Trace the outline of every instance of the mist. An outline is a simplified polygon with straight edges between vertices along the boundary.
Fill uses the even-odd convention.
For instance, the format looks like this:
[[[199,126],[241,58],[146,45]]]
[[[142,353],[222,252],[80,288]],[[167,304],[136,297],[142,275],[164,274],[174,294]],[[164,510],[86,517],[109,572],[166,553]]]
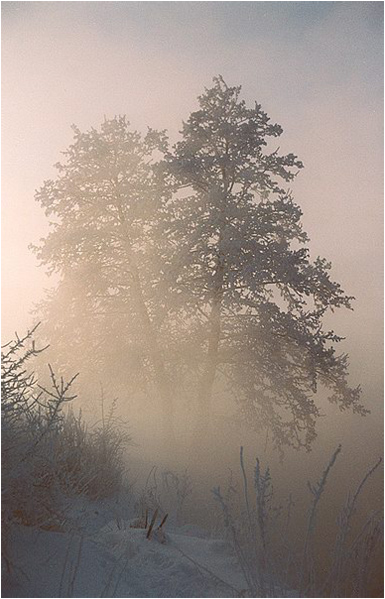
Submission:
[[[240,487],[244,479],[239,458],[240,446],[247,471],[252,474],[256,458],[270,470],[278,504],[293,493],[299,512],[307,513],[310,499],[306,481],[318,481],[338,445],[343,448],[331,470],[329,495],[321,508],[319,533],[314,541],[321,571],[331,551],[338,514],[348,496],[383,453],[383,8],[379,2],[43,2],[2,2],[3,133],[2,138],[2,344],[23,335],[41,321],[33,336],[38,346],[50,346],[27,363],[44,389],[52,389],[52,371],[66,380],[79,373],[70,390],[78,396],[62,410],[69,418],[81,416],[94,448],[93,430],[110,420],[130,441],[115,458],[128,480],[130,509],[118,516],[132,524],[141,494],[155,486],[178,515],[178,522],[170,517],[170,543],[181,525],[198,527],[227,539],[219,513],[212,522],[213,488],[228,485],[230,470]],[[246,326],[233,327],[230,315],[220,323],[217,346],[208,331],[216,316],[210,311],[209,274],[217,232],[197,226],[202,215],[218,189],[202,195],[191,154],[199,155],[193,126],[188,130],[189,116],[203,109],[197,99],[216,86],[219,97],[242,85],[239,97],[251,110],[257,103],[284,131],[276,137],[268,132],[265,153],[299,157],[282,162],[286,179],[280,182],[302,211],[301,221],[312,261],[321,256],[332,263],[331,276],[352,299],[352,311],[332,287],[322,325],[344,338],[337,345],[338,355],[349,354],[348,366],[339,380],[339,399],[330,404],[328,391],[318,383],[315,401],[320,413],[314,419],[314,434],[297,449],[282,441],[286,434],[261,410],[264,420],[252,427],[240,390],[244,380],[271,385],[280,399],[290,393],[290,385],[280,388],[284,353],[272,334],[281,332],[281,322],[270,316],[271,336],[254,321],[260,342],[261,379],[255,380],[250,355],[259,350]],[[44,182],[60,180],[55,163],[66,163],[65,151],[77,141],[93,153],[86,132],[97,131],[97,144],[109,139],[110,126],[117,136],[137,131],[146,159],[137,192],[116,175],[120,185],[147,204],[119,223],[128,228],[131,246],[101,235],[100,245],[72,250],[68,229],[46,242],[54,228],[49,222],[66,222],[65,203],[45,214],[63,188],[52,188]],[[381,466],[368,478],[354,530],[358,535],[369,514],[382,512]],[[137,589],[144,596],[231,596],[209,586],[194,588]],[[141,282],[145,319],[133,283],[121,283],[127,260]],[[246,298],[232,295],[222,309],[247,314]],[[381,596],[381,573],[375,564],[367,596]],[[84,228],[103,230],[97,204]],[[270,180],[253,194],[277,194],[271,181],[278,179],[273,165]],[[98,288],[112,296],[97,311],[92,303]],[[307,524],[295,515],[295,530],[290,538],[295,546]],[[306,595],[304,576],[290,579],[291,588]],[[228,287],[243,261],[240,253],[229,268]],[[308,412],[295,430],[301,438],[310,429]],[[249,342],[234,367],[232,354],[246,337]],[[230,584],[246,593],[256,592],[256,586],[236,583],[236,576]],[[249,193],[241,178],[227,194]],[[360,415],[352,390],[362,387],[359,403],[368,414]],[[70,191],[76,171],[60,172]],[[223,370],[217,369],[218,355],[210,361],[210,351],[223,351]],[[171,479],[179,502],[184,484],[184,504],[170,501]],[[19,530],[10,534],[11,541],[29,546]],[[302,390],[293,379],[292,406]],[[110,506],[96,508],[108,522]],[[147,498],[145,512],[161,508]],[[149,127],[161,133],[159,138],[146,137]],[[293,366],[306,354],[294,350]],[[285,308],[288,297],[283,295],[275,304]],[[118,268],[115,279],[105,275],[108,269]],[[296,218],[290,203],[285,209],[292,220]],[[265,580],[260,596],[269,596]],[[129,585],[122,596],[135,596]],[[350,389],[341,395],[341,380]],[[78,235],[78,221],[69,219]],[[318,302],[318,288],[309,295]],[[51,265],[57,270],[47,277]]]

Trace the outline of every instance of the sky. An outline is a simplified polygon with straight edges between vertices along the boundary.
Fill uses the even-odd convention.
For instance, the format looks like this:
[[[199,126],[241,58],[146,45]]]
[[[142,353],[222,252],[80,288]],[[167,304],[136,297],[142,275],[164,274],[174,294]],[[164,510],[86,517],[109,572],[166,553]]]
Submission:
[[[343,349],[351,353],[352,383],[364,382],[368,394],[376,397],[382,381],[382,330],[383,116],[383,2],[2,2],[2,339],[7,342],[15,329],[21,334],[31,322],[30,310],[50,283],[27,246],[47,233],[46,218],[34,199],[34,191],[56,172],[53,167],[71,141],[71,123],[83,129],[99,125],[107,115],[126,114],[134,127],[144,131],[147,126],[168,130],[175,140],[182,122],[197,105],[196,98],[220,73],[229,85],[241,84],[244,98],[251,103],[256,99],[273,119],[285,129],[279,142],[281,151],[295,152],[306,165],[291,187],[304,212],[304,225],[310,236],[313,255],[321,254],[333,262],[335,277],[349,294],[356,296],[355,311],[340,313],[331,320],[332,326],[348,338]]]

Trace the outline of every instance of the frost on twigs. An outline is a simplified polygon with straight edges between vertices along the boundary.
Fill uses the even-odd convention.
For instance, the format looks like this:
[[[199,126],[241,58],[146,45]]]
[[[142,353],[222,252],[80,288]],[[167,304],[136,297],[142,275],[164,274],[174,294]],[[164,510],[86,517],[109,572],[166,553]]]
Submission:
[[[63,531],[71,528],[71,506],[75,497],[94,499],[109,497],[118,493],[122,485],[124,469],[123,458],[123,447],[127,439],[114,425],[111,417],[102,417],[102,423],[89,431],[81,416],[75,416],[73,409],[63,409],[76,398],[73,387],[77,374],[67,381],[57,375],[50,365],[49,370],[51,387],[41,386],[33,373],[29,369],[29,361],[44,350],[37,347],[33,339],[36,327],[23,337],[19,337],[2,348],[2,474],[3,558],[7,562],[7,543],[13,524],[54,531]]]
[[[349,494],[338,519],[338,525],[331,538],[327,561],[323,562],[317,551],[323,527],[321,504],[330,500],[326,491],[332,477],[332,472],[342,449],[340,444],[333,453],[318,482],[308,486],[312,499],[307,513],[293,514],[294,503],[290,494],[286,507],[273,505],[273,489],[269,469],[263,470],[257,458],[252,485],[249,479],[244,461],[243,447],[240,456],[242,483],[242,495],[231,481],[226,493],[217,487],[213,492],[222,513],[225,531],[247,584],[247,597],[284,597],[289,596],[312,597],[368,597],[370,578],[382,553],[383,533],[383,517],[381,513],[369,513],[363,526],[357,529],[356,522],[352,525],[359,498],[365,486],[383,461],[378,460],[363,477],[353,494]],[[295,595],[290,594],[290,589],[296,589]]]

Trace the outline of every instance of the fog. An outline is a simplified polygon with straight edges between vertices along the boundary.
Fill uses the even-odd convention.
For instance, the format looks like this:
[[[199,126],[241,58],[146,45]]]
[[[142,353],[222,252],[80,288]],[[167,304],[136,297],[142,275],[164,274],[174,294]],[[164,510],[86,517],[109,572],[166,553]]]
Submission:
[[[285,448],[283,457],[275,449],[267,431],[256,434],[235,419],[237,407],[222,378],[212,398],[216,420],[205,455],[193,459],[191,450],[195,419],[191,390],[178,391],[174,417],[178,452],[166,450],[160,433],[161,411],[151,386],[136,389],[137,372],[124,373],[124,362],[111,364],[111,371],[89,370],[92,359],[81,354],[70,341],[67,348],[52,345],[39,358],[39,374],[49,361],[67,379],[79,370],[76,405],[90,422],[98,419],[101,386],[110,403],[116,396],[118,415],[127,423],[135,445],[129,449],[128,458],[136,476],[145,476],[152,465],[190,471],[202,495],[227,478],[229,469],[239,472],[239,446],[244,446],[250,468],[256,455],[272,468],[277,487],[286,493],[300,488],[298,503],[305,502],[307,479],[316,481],[339,442],[343,451],[336,464],[325,530],[335,521],[335,510],[382,453],[383,407],[383,92],[383,5],[376,2],[2,2],[2,63],[3,75],[2,112],[2,343],[24,333],[40,316],[32,313],[35,307],[59,281],[59,274],[49,278],[29,247],[48,235],[48,220],[34,196],[45,180],[58,177],[53,164],[64,159],[62,153],[73,141],[72,123],[85,132],[118,115],[126,115],[132,127],[145,135],[148,127],[167,131],[171,144],[179,141],[182,124],[198,106],[197,98],[219,73],[229,86],[242,85],[241,96],[251,108],[256,100],[273,121],[281,125],[284,133],[272,147],[282,154],[295,153],[305,166],[288,186],[303,212],[302,223],[310,238],[311,258],[321,255],[332,263],[332,279],[338,281],[349,296],[354,296],[353,311],[342,308],[326,315],[326,326],[344,337],[338,351],[349,354],[349,386],[362,385],[362,403],[371,413],[363,417],[328,403],[323,390],[317,395],[322,414],[316,425],[317,436],[309,453]],[[369,483],[366,500],[369,509],[381,509],[382,493],[379,477]],[[194,509],[194,519],[205,524],[204,507]],[[170,327],[183,327],[176,316]],[[71,366],[71,372],[62,372],[63,365]]]

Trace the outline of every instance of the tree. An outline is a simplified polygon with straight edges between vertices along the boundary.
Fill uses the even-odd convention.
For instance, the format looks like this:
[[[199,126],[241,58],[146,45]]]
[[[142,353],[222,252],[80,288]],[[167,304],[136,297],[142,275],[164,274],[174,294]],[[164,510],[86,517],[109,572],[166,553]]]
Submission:
[[[342,306],[350,309],[352,300],[330,276],[330,264],[322,258],[311,259],[301,221],[302,213],[287,187],[304,165],[293,153],[283,155],[270,144],[283,133],[281,126],[272,123],[259,104],[249,109],[240,97],[241,87],[228,87],[220,76],[199,99],[200,106],[183,125],[180,141],[169,151],[165,135],[151,130],[144,137],[130,129],[125,116],[105,121],[100,128],[84,133],[74,127],[75,141],[65,153],[66,162],[57,165],[58,178],[45,182],[36,197],[52,220],[52,231],[36,250],[41,262],[61,275],[59,287],[45,303],[44,310],[49,323],[49,341],[56,345],[60,337],[64,347],[68,338],[78,363],[88,359],[105,373],[116,372],[124,384],[138,386],[155,384],[162,409],[164,439],[173,439],[173,418],[177,397],[180,411],[189,391],[198,414],[196,442],[203,447],[211,424],[213,391],[221,389],[226,397],[234,393],[243,417],[253,428],[270,427],[276,445],[310,448],[319,411],[316,395],[319,384],[330,389],[330,401],[364,415],[359,388],[348,387],[348,357],[337,353],[336,346],[342,338],[323,327],[324,314]]]
[[[161,344],[158,337],[162,311],[167,303],[167,294],[156,295],[156,289],[162,286],[161,268],[166,258],[166,241],[156,233],[169,195],[164,177],[157,165],[167,146],[165,134],[149,129],[145,137],[131,129],[125,116],[104,121],[99,130],[93,128],[84,133],[74,126],[74,142],[64,154],[65,161],[56,165],[58,175],[55,180],[46,181],[35,195],[51,222],[51,232],[35,250],[41,264],[48,266],[50,272],[60,273],[59,287],[41,308],[48,323],[48,335],[51,340],[61,338],[64,358],[76,349],[84,364],[87,354],[98,368],[111,368],[111,362],[118,361],[118,366],[133,376],[133,362],[136,372],[146,372],[155,383],[162,406],[164,436],[170,441],[173,437],[173,402]]]
[[[344,409],[349,407],[363,415],[365,411],[359,402],[360,388],[350,389],[347,380],[348,356],[337,354],[334,346],[342,339],[332,331],[324,331],[322,321],[326,312],[341,307],[351,308],[351,300],[330,277],[330,264],[322,258],[311,261],[305,233],[301,223],[301,210],[285,187],[303,166],[294,154],[281,155],[278,149],[268,150],[268,141],[282,135],[281,126],[272,123],[259,104],[249,109],[240,97],[241,87],[228,87],[222,78],[217,77],[212,88],[199,98],[199,110],[192,113],[183,125],[182,138],[167,157],[168,168],[180,189],[190,192],[174,200],[174,217],[169,224],[168,234],[177,248],[174,286],[189,299],[183,306],[185,317],[192,325],[203,355],[197,392],[200,415],[198,426],[201,438],[207,436],[213,386],[223,377],[235,390],[244,417],[253,427],[270,426],[276,445],[287,444],[308,449],[315,436],[315,424],[319,411],[314,399],[319,383],[331,389],[330,399]]]

